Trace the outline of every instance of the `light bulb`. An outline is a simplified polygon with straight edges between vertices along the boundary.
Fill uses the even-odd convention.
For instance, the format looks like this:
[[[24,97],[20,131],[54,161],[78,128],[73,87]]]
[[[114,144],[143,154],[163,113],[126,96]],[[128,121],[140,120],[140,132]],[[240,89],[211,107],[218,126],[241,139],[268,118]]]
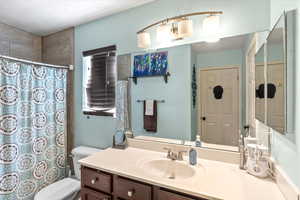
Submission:
[[[178,33],[179,37],[183,38],[185,37],[189,37],[193,35],[193,21],[188,19],[185,19],[181,20],[178,24]]]
[[[219,31],[220,33],[220,17],[217,15],[209,15],[211,16],[207,16],[203,21],[203,31],[207,38],[204,40],[207,42],[216,42],[220,40]]]
[[[157,31],[157,40],[160,42],[166,42],[171,40],[172,39],[171,28],[169,24],[162,24],[158,26]]]
[[[138,43],[138,47],[141,48],[149,48],[151,44],[151,40],[150,35],[148,32],[140,32],[142,33],[138,33],[137,37]]]
[[[219,33],[220,23],[220,17],[217,15],[209,15],[211,16],[207,16],[203,21],[203,31],[208,34],[214,34]]]

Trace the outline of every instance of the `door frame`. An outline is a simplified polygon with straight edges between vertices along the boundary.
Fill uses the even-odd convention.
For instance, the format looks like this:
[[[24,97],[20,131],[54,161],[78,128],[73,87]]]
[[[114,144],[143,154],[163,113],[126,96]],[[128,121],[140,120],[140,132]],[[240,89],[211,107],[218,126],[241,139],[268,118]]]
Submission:
[[[241,66],[239,65],[225,65],[223,66],[212,66],[197,68],[197,79],[196,77],[197,83],[197,127],[197,135],[200,135],[201,138],[202,130],[202,125],[203,121],[199,119],[201,119],[202,115],[202,111],[201,92],[201,77],[200,79],[201,72],[205,71],[231,69],[235,69],[237,70],[238,78],[237,76],[238,87],[237,91],[238,101],[238,106],[239,112],[237,113],[238,123],[238,131],[241,126],[241,118],[240,120],[241,112],[241,99],[240,95],[242,91],[241,90],[241,84],[240,77],[242,77],[241,74],[241,69],[240,71]],[[238,133],[236,134],[239,134],[239,130]]]
[[[247,50],[245,54],[246,60],[245,58],[246,64],[245,80],[246,86],[245,84],[246,94],[246,102],[245,122],[250,128],[250,133],[253,138],[256,134],[256,129],[255,108],[255,92],[254,94],[255,88],[255,65],[256,67],[255,59],[257,43],[257,34],[254,34],[252,38]],[[251,61],[255,63],[250,63]]]

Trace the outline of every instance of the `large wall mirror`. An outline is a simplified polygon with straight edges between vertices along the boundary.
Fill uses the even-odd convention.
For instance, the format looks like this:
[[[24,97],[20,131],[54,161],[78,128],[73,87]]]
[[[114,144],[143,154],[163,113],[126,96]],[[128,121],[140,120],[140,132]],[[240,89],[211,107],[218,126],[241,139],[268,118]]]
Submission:
[[[246,115],[246,105],[245,90],[246,84],[245,77],[246,53],[254,33],[240,35],[224,38],[217,42],[213,43],[202,42],[161,49],[155,51],[139,52],[132,53],[132,72],[137,65],[141,70],[143,65],[149,58],[151,63],[152,57],[159,56],[167,56],[168,68],[170,75],[166,83],[162,77],[139,78],[136,84],[131,81],[131,109],[132,129],[136,138],[146,140],[155,140],[190,145],[196,140],[197,135],[201,137],[202,147],[222,149],[233,151],[238,151],[238,145],[239,133],[244,130]],[[145,107],[148,101],[144,100],[156,100],[155,107],[151,112],[152,116],[144,116],[147,111]],[[152,62],[165,62],[155,60]]]
[[[266,75],[267,79],[266,81],[267,93],[266,97],[267,105],[267,119],[266,123],[268,126],[281,133],[285,133],[286,125],[286,88],[286,43],[285,35],[286,37],[285,15],[282,15],[267,38],[267,71]]]
[[[196,138],[200,138],[203,147],[234,151],[238,151],[238,140],[246,125],[246,54],[255,33],[244,34],[225,38],[213,43],[200,42],[161,49],[137,52],[131,53],[131,71],[134,76],[130,84],[131,96],[131,126],[136,139],[175,143],[177,144],[194,145]],[[281,133],[293,132],[293,99],[293,91],[294,59],[292,53],[295,49],[292,45],[295,37],[294,18],[293,13],[286,13],[278,22],[268,38],[267,44],[261,47],[255,57],[255,118]],[[148,76],[150,72],[156,76]],[[290,53],[286,53],[287,48]],[[137,78],[139,74],[143,76]]]
[[[295,28],[296,11],[292,10],[282,15],[279,19],[270,33],[265,44],[260,48],[255,57],[256,63],[255,73],[256,87],[256,93],[255,112],[256,119],[270,127],[277,132],[284,134],[291,140],[294,141],[294,124],[295,116],[294,118],[295,94],[294,88],[295,82],[295,39],[296,35]]]

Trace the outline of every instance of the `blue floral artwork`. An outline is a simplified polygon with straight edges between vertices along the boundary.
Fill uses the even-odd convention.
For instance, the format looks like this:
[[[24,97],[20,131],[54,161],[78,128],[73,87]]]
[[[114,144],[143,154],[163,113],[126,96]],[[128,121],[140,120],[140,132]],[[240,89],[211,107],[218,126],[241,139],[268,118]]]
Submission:
[[[138,77],[151,76],[155,76],[164,75],[167,73],[168,63],[168,52],[157,52],[159,53],[155,53],[140,55],[136,55],[134,58],[134,69],[133,76]]]

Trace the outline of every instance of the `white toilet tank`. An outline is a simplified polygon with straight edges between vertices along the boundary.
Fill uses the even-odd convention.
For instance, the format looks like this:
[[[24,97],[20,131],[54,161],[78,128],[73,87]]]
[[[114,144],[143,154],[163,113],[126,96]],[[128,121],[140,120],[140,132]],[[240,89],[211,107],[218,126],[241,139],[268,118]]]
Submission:
[[[100,151],[102,150],[100,149],[99,149],[88,147],[80,146],[75,148],[71,151],[73,158],[73,164],[76,178],[77,178],[79,181],[81,177],[80,174],[80,167],[79,160],[91,155]]]

